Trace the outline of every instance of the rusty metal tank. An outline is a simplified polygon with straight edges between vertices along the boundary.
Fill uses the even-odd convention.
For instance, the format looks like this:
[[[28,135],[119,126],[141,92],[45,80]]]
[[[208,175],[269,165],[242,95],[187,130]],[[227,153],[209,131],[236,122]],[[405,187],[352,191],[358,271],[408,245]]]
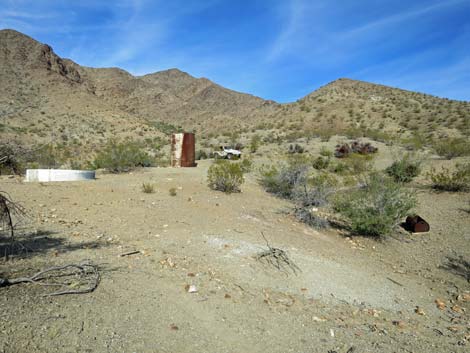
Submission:
[[[195,162],[195,137],[194,133],[176,133],[171,135],[171,167],[196,167],[197,165]]]

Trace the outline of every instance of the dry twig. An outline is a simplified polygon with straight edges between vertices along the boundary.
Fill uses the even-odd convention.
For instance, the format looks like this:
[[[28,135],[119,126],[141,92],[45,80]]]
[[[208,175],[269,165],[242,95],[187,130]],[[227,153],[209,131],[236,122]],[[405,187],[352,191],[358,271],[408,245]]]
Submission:
[[[277,248],[271,247],[263,232],[261,234],[266,242],[268,250],[262,252],[257,255],[256,258],[259,261],[265,261],[279,270],[288,273],[287,269],[290,268],[294,274],[297,274],[297,271],[301,272],[301,269],[293,262],[289,258],[287,254],[284,250]]]
[[[59,287],[60,289],[54,292],[42,295],[45,296],[56,296],[68,294],[79,294],[92,292],[96,289],[100,281],[100,274],[97,266],[92,264],[87,261],[77,264],[69,264],[61,266],[49,267],[29,277],[22,277],[10,279],[4,278],[0,278],[0,287],[4,287],[22,283],[31,283],[43,286]]]
[[[14,229],[13,216],[20,218],[26,217],[26,211],[22,206],[17,203],[13,202],[7,193],[0,191],[0,224],[4,228],[6,226],[9,230],[12,240],[14,237]]]

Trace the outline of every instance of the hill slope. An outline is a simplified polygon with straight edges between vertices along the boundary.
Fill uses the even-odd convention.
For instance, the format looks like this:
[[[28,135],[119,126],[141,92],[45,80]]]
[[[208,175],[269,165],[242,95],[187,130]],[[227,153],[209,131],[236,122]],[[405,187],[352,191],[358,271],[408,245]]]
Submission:
[[[395,134],[408,135],[417,131],[428,137],[434,137],[446,135],[470,134],[470,103],[454,101],[369,83],[345,79],[339,79],[313,92],[295,103],[282,104],[226,89],[204,78],[196,78],[177,69],[173,69],[137,77],[117,68],[94,68],[84,67],[56,55],[50,47],[14,30],[0,30],[0,131],[3,140],[12,139],[26,143],[42,143],[50,141],[85,146],[91,151],[111,137],[121,138],[126,137],[151,140],[163,136],[160,129],[167,133],[175,130],[179,126],[197,131],[199,136],[237,130],[273,129],[281,133],[296,132],[299,137],[307,131],[329,130],[333,134],[340,131],[373,129]]]

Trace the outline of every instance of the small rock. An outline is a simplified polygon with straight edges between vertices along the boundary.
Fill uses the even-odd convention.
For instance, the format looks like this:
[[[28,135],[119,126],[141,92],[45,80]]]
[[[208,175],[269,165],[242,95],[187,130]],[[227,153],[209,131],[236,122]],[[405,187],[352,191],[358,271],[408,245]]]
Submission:
[[[470,293],[464,293],[462,294],[461,294],[457,296],[457,300],[463,302],[470,302]]]
[[[415,309],[415,313],[422,316],[426,315],[423,309],[418,306]]]
[[[197,287],[194,285],[187,285],[186,288],[187,292],[190,293],[197,293],[198,291]]]
[[[457,313],[464,313],[465,309],[459,306],[459,305],[455,305],[451,307],[451,310]]]
[[[393,323],[392,324],[395,326],[396,326],[401,329],[405,327],[406,326],[404,322],[404,321],[399,320],[395,320],[391,322]]]
[[[436,305],[439,310],[444,310],[446,307],[446,305],[444,301],[440,299],[436,299],[435,301]]]

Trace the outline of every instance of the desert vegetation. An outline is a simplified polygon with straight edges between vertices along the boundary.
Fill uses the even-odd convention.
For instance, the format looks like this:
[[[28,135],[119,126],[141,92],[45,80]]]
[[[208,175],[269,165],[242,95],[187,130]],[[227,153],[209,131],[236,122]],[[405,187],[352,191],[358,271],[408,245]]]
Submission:
[[[208,184],[211,189],[221,191],[227,193],[241,192],[240,186],[244,183],[244,175],[241,165],[238,163],[233,163],[229,161],[225,160],[216,160],[210,167],[207,174],[207,180]]]

